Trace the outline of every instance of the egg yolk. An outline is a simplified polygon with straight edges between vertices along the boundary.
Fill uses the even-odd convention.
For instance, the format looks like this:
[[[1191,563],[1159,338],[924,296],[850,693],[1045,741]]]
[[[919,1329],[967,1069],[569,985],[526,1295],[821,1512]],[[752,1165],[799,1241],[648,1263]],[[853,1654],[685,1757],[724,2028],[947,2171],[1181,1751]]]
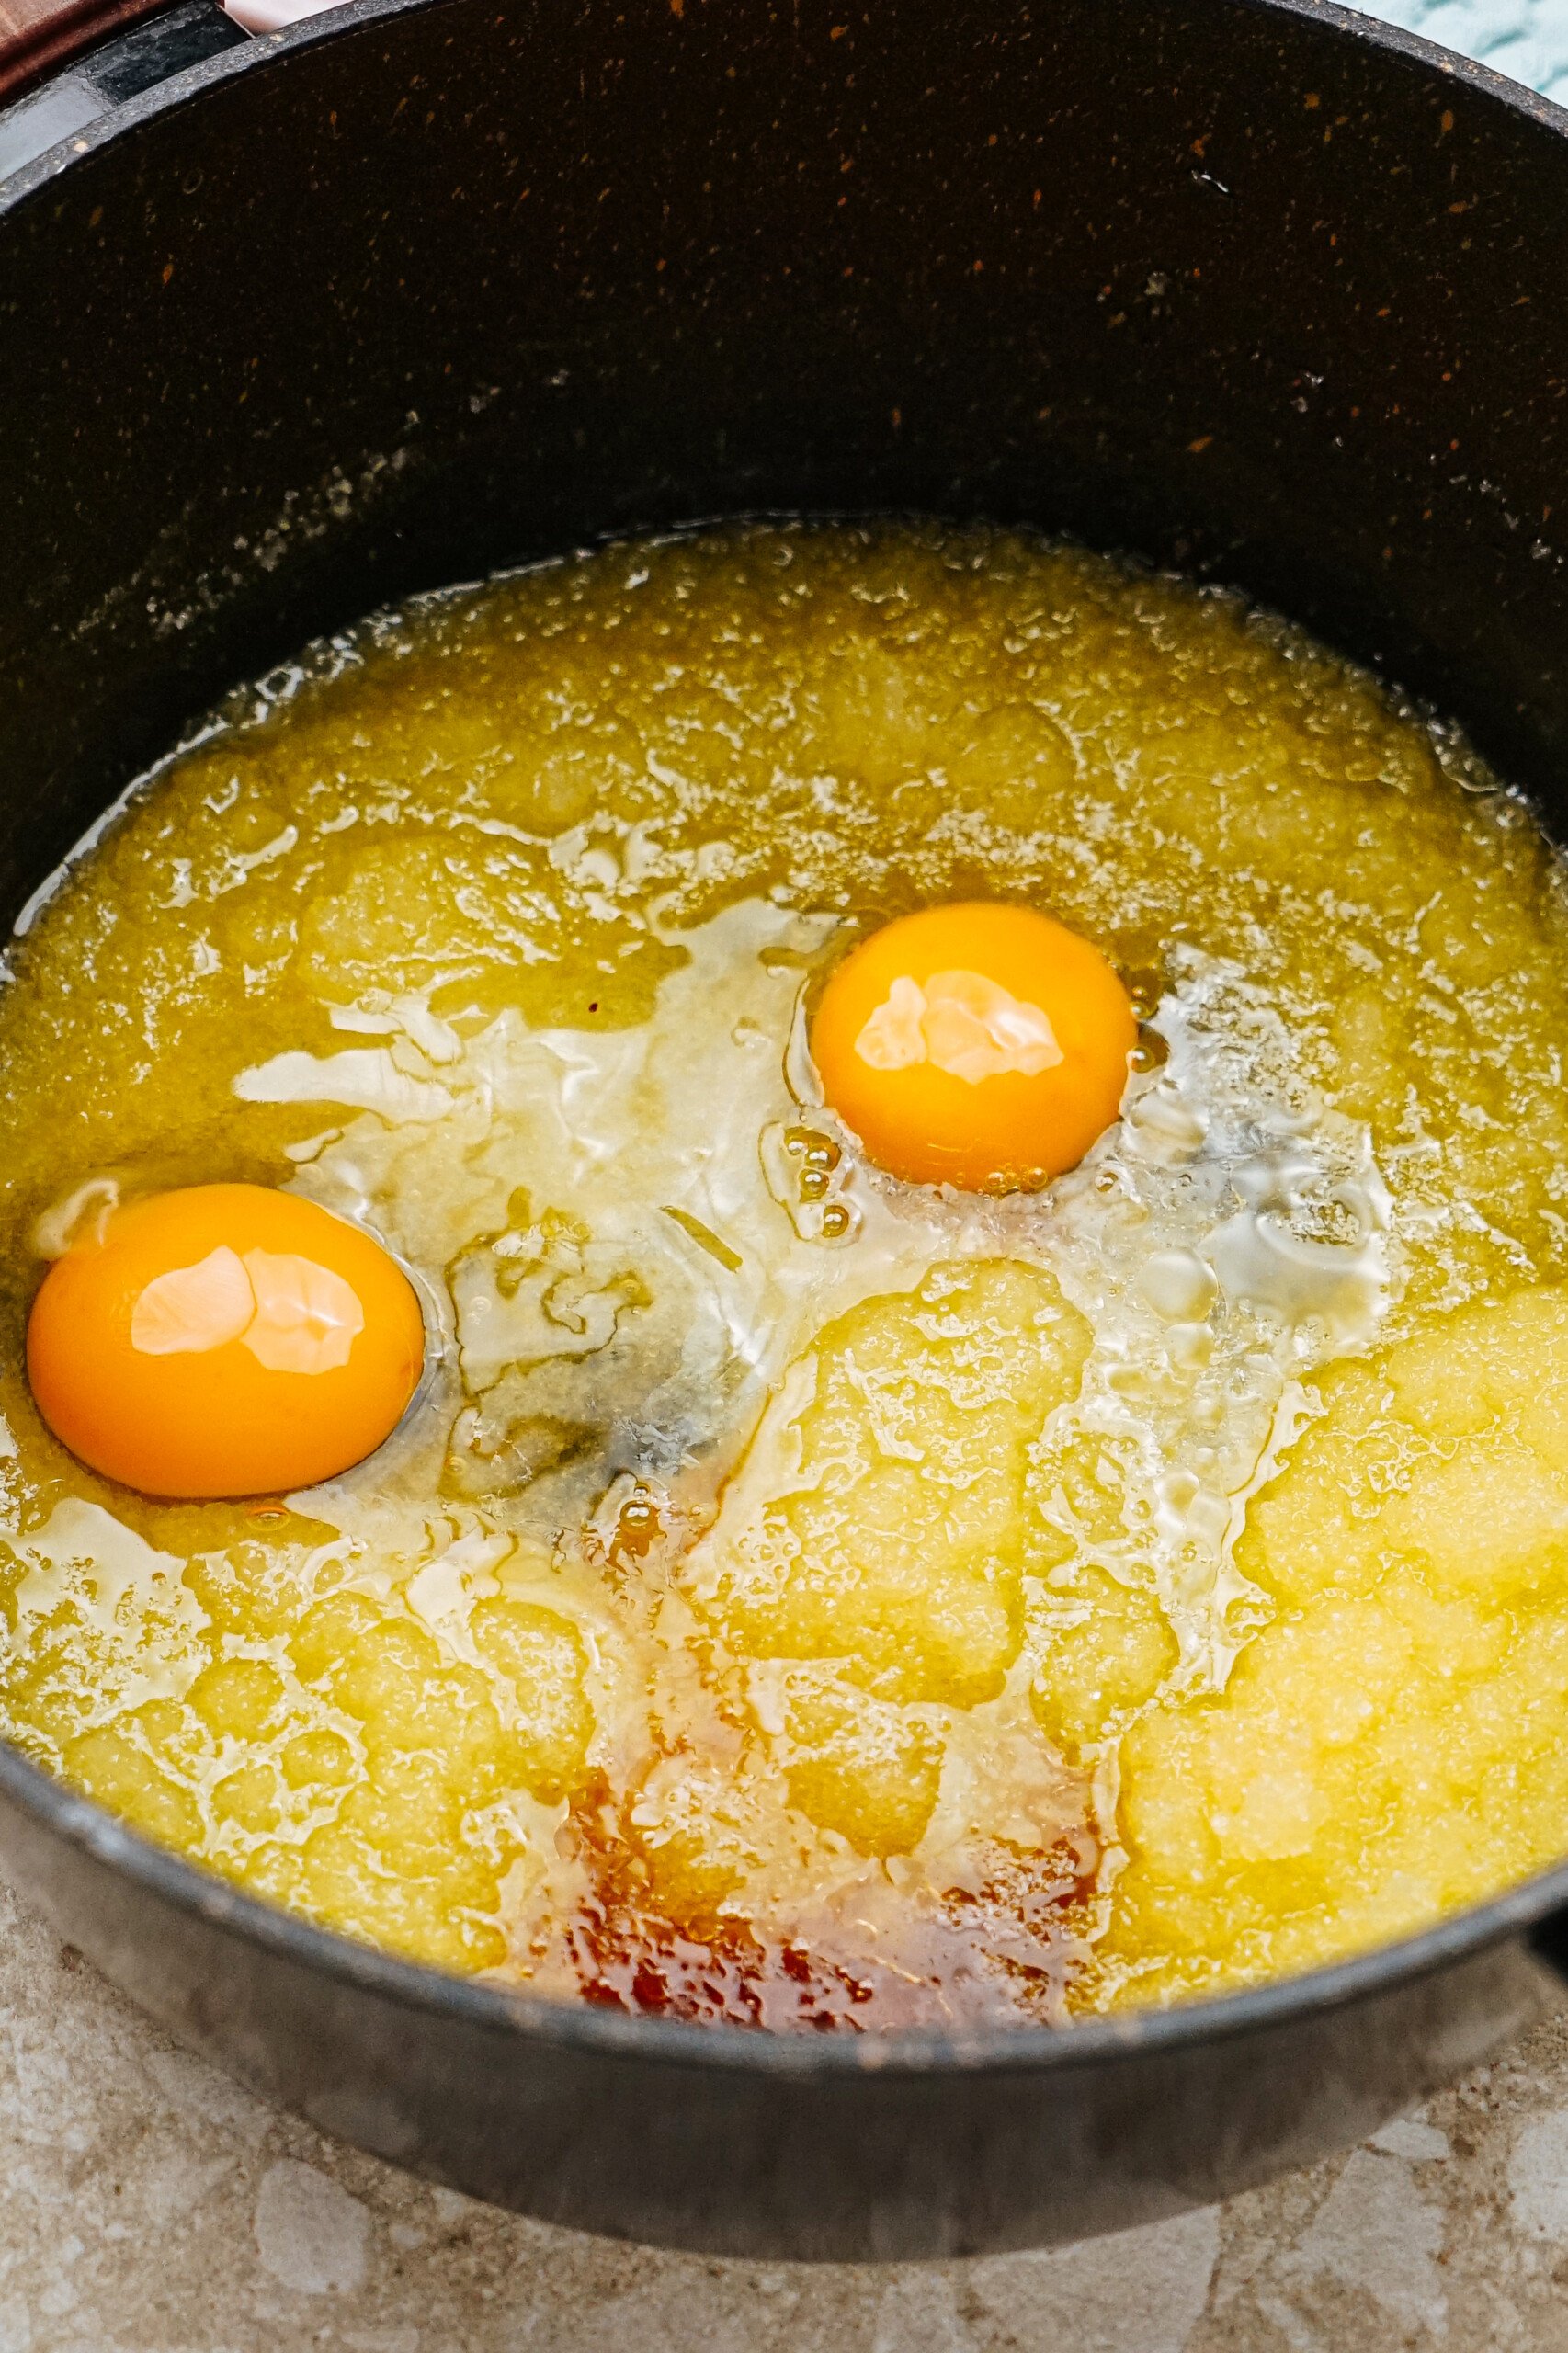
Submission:
[[[368,1234],[318,1206],[283,1192],[242,1183],[182,1189],[127,1203],[97,1222],[52,1266],[35,1298],[28,1330],[28,1372],[39,1412],[58,1438],[91,1469],[148,1495],[192,1499],[286,1492],[338,1473],[376,1449],[399,1421],[421,1374],[425,1329],[416,1293],[395,1260]]]
[[[812,1025],[811,1049],[827,1102],[859,1138],[872,1161],[903,1180],[996,1193],[1036,1188],[1075,1164],[1117,1117],[1137,1030],[1129,995],[1108,962],[1089,941],[1041,913],[1011,905],[968,902],[930,908],[890,923],[858,945],[831,976]]]

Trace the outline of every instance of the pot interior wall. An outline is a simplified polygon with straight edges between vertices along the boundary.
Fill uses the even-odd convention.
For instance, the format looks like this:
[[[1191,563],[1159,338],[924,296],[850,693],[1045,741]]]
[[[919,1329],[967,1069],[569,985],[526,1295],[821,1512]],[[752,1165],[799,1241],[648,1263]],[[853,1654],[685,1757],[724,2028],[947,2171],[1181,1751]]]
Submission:
[[[107,798],[225,688],[384,599],[614,531],[730,511],[915,508],[1030,521],[1241,584],[1449,709],[1553,812],[1568,744],[1562,422],[1568,381],[1568,150],[1551,110],[1315,14],[1216,0],[1190,12],[1172,0],[1067,0],[1041,14],[971,0],[934,12],[900,0],[860,17],[812,0],[620,10],[618,0],[443,0],[348,15],[282,48],[217,60],[128,110],[129,127],[13,194],[0,233],[0,895],[16,906]]]

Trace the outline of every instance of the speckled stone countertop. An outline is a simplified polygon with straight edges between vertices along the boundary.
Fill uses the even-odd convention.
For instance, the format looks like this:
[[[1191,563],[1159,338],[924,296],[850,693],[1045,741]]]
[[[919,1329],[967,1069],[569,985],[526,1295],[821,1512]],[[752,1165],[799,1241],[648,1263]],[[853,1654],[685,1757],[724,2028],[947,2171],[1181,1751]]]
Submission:
[[[925,2268],[766,2268],[614,2246],[518,2220],[417,2182],[275,2114],[150,2026],[52,1935],[0,1893],[0,2353],[1562,2353],[1568,2341],[1568,2008],[1552,2012],[1498,2063],[1346,2156],[1261,2191],[1152,2228],[1055,2252]]]
[[[0,2353],[1564,2353],[1568,2346],[1568,2006],[1555,2007],[1500,2060],[1347,2155],[1214,2209],[1119,2237],[1044,2254],[919,2268],[760,2268],[608,2245],[517,2220],[411,2179],[274,2113],[155,2030],[0,1889]],[[1383,0],[1380,13],[1568,100],[1568,0]]]

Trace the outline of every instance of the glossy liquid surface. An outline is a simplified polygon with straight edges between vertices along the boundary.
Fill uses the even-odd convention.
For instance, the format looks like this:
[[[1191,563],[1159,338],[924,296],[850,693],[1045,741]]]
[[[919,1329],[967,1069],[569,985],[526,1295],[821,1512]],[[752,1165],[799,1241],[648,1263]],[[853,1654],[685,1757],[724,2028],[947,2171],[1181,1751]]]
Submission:
[[[1239,603],[1020,538],[929,530],[755,529],[609,551],[383,617],[236,706],[146,786],[35,915],[0,1001],[3,1729],[31,1755],[160,1836],[281,1903],[415,1957],[624,2005],[797,2028],[1049,2017],[1250,1980],[1395,1935],[1557,1858],[1568,1815],[1568,939],[1559,868],[1529,820],[1464,749],[1358,675]],[[142,1190],[238,1179],[287,1185],[369,1227],[415,1273],[434,1341],[425,1387],[386,1449],[324,1488],[261,1503],[160,1505],[92,1478],[43,1432],[19,1373],[26,1307],[85,1184]],[[1147,1025],[1121,1117],[1078,1170],[1040,1194],[982,1201],[880,1177],[820,1100],[801,1040],[813,992],[853,939],[893,914],[959,896],[1033,904],[1094,939],[1128,980]]]

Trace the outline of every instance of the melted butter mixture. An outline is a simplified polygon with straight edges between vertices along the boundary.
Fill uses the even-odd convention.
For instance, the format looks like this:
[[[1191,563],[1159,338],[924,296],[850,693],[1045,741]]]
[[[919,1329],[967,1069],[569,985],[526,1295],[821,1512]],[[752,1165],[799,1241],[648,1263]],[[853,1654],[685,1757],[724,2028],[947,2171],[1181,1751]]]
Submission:
[[[1399,1934],[1557,1858],[1568,1818],[1567,930],[1559,868],[1528,818],[1454,737],[1238,600],[1004,534],[767,527],[608,551],[383,616],[240,700],[139,790],[33,915],[0,1001],[0,1404],[5,1415],[0,1728],[28,1754],[167,1842],[305,1914],[417,1958],[621,2005],[789,2026],[1063,2015],[1247,1981]],[[390,1445],[339,1482],[274,1502],[165,1506],[95,1480],[42,1429],[19,1370],[28,1302],[74,1220],[107,1197],[232,1177],[288,1184],[382,1236],[419,1280],[432,1344],[422,1390]],[[1128,976],[1146,1024],[1119,1123],[1047,1192],[996,1200],[905,1187],[868,1168],[816,1089],[803,1024],[826,972],[875,922],[957,896],[1034,904],[1092,938]]]

